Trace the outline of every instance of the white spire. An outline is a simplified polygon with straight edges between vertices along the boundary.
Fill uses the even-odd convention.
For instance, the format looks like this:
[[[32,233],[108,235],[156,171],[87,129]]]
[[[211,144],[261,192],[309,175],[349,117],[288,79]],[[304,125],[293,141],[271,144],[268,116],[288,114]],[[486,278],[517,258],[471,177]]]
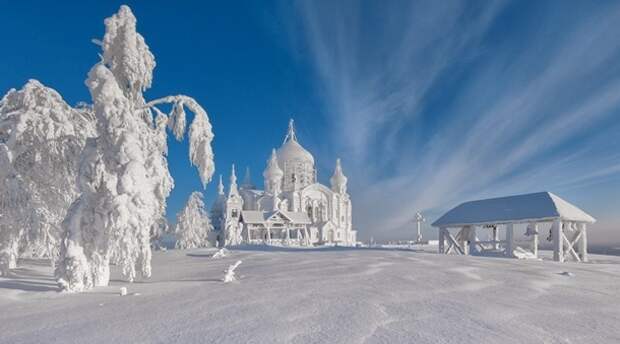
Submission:
[[[288,130],[283,143],[284,144],[289,141],[293,141],[297,142],[297,139],[294,126],[294,120],[291,118],[289,121],[289,123]]]
[[[250,169],[251,168],[247,167],[246,168],[244,179],[241,185],[241,188],[244,189],[254,189],[254,185],[252,184],[251,177]]]
[[[339,157],[336,161],[336,165],[334,173],[330,180],[332,186],[332,190],[341,194],[347,193],[346,192],[347,181],[348,179],[343,173],[340,160]]]
[[[218,189],[218,195],[224,195],[224,187],[222,179],[222,175],[220,173],[219,178]]]
[[[235,166],[236,165],[232,164],[232,170],[230,178],[230,182],[229,195],[238,195],[237,180],[236,174],[235,171]]]

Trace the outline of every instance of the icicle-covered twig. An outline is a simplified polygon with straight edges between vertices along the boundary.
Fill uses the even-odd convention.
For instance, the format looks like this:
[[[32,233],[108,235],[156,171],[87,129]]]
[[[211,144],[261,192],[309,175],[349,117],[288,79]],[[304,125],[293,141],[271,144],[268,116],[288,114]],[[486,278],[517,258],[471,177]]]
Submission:
[[[229,252],[226,248],[222,248],[217,251],[217,252],[213,254],[211,258],[216,259],[222,258],[227,256]]]
[[[235,270],[242,262],[243,261],[239,260],[234,264],[229,266],[227,270],[225,271],[225,275],[223,279],[223,282],[226,283],[232,282],[237,280],[235,274]]]

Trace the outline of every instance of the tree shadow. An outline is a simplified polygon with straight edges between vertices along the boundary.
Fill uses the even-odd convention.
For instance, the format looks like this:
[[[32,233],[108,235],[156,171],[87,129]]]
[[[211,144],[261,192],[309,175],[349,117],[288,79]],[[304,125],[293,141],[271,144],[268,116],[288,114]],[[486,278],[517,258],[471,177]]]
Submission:
[[[0,282],[0,288],[5,289],[20,290],[24,291],[39,292],[56,291],[60,291],[59,287],[55,283],[45,282],[39,282],[24,280],[5,280]]]
[[[36,292],[57,291],[61,290],[52,276],[47,275],[25,268],[12,269],[9,276],[5,277],[0,280],[0,288],[6,289]]]
[[[351,247],[341,246],[327,246],[305,247],[302,246],[298,247],[276,246],[269,245],[263,244],[257,244],[255,245],[243,245],[228,247],[228,249],[236,251],[251,251],[274,252],[314,252],[337,251],[352,251],[366,249],[364,248]]]

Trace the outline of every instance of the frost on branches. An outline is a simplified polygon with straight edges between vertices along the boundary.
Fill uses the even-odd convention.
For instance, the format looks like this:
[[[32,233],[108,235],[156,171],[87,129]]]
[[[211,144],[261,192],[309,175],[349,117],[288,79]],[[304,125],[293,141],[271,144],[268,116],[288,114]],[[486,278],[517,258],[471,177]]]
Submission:
[[[179,140],[184,136],[186,119],[185,107],[195,115],[190,128],[190,161],[198,168],[203,186],[210,181],[214,169],[211,145],[213,135],[206,111],[192,98],[185,96],[170,96],[147,103],[142,93],[151,86],[155,60],[142,36],[136,32],[136,19],[128,6],[122,6],[117,14],[105,20],[106,32],[101,44],[103,52],[101,61],[92,68],[86,81],[92,98],[94,114],[97,122],[97,138],[88,141],[81,159],[78,180],[81,196],[72,206],[63,223],[65,234],[56,273],[60,287],[68,291],[78,291],[109,284],[109,265],[111,261],[119,265],[125,278],[132,282],[139,274],[148,278],[151,273],[151,258],[150,235],[162,227],[167,198],[174,184],[167,167],[166,127],[171,127]],[[155,107],[161,104],[172,104],[172,111],[168,116]]]
[[[176,248],[184,249],[210,246],[209,237],[212,227],[203,200],[203,196],[201,192],[193,192],[190,196],[185,206],[177,216],[177,223],[175,228],[176,244]]]
[[[90,108],[74,109],[64,102],[59,93],[35,80],[31,80],[20,90],[11,89],[0,102],[0,275],[7,273],[8,269],[15,268],[18,256],[57,257],[60,244],[61,223],[70,205],[78,197],[78,190],[75,184],[80,154],[87,138],[94,136],[94,121]]]

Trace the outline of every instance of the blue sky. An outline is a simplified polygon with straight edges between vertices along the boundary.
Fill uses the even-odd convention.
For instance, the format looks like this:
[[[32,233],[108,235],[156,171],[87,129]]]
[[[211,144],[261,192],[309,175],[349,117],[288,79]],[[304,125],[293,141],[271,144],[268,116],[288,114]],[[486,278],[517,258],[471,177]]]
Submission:
[[[421,209],[431,220],[458,203],[471,199],[548,190],[583,208],[599,220],[590,231],[591,243],[620,243],[620,28],[620,3],[611,1],[400,1],[303,1],[219,3],[179,1],[171,5],[151,1],[129,3],[138,19],[138,28],[157,59],[153,87],[146,93],[147,99],[181,93],[195,97],[209,112],[215,134],[216,173],[228,176],[231,162],[237,164],[240,176],[247,165],[252,169],[254,184],[263,184],[260,176],[271,149],[281,144],[289,116],[295,118],[300,140],[314,155],[322,182],[327,182],[337,157],[341,157],[354,203],[354,222],[362,238],[402,238],[413,235],[412,214]],[[83,82],[90,67],[98,61],[98,47],[89,41],[103,36],[103,19],[116,12],[121,2],[21,2],[4,3],[0,18],[0,31],[4,32],[0,60],[0,92],[21,87],[30,77],[58,90],[69,104],[90,100]],[[187,142],[170,142],[169,164],[176,186],[169,200],[169,216],[172,220],[191,192],[201,188],[197,172],[188,165]],[[207,202],[212,202],[216,183],[211,183],[206,190]]]

